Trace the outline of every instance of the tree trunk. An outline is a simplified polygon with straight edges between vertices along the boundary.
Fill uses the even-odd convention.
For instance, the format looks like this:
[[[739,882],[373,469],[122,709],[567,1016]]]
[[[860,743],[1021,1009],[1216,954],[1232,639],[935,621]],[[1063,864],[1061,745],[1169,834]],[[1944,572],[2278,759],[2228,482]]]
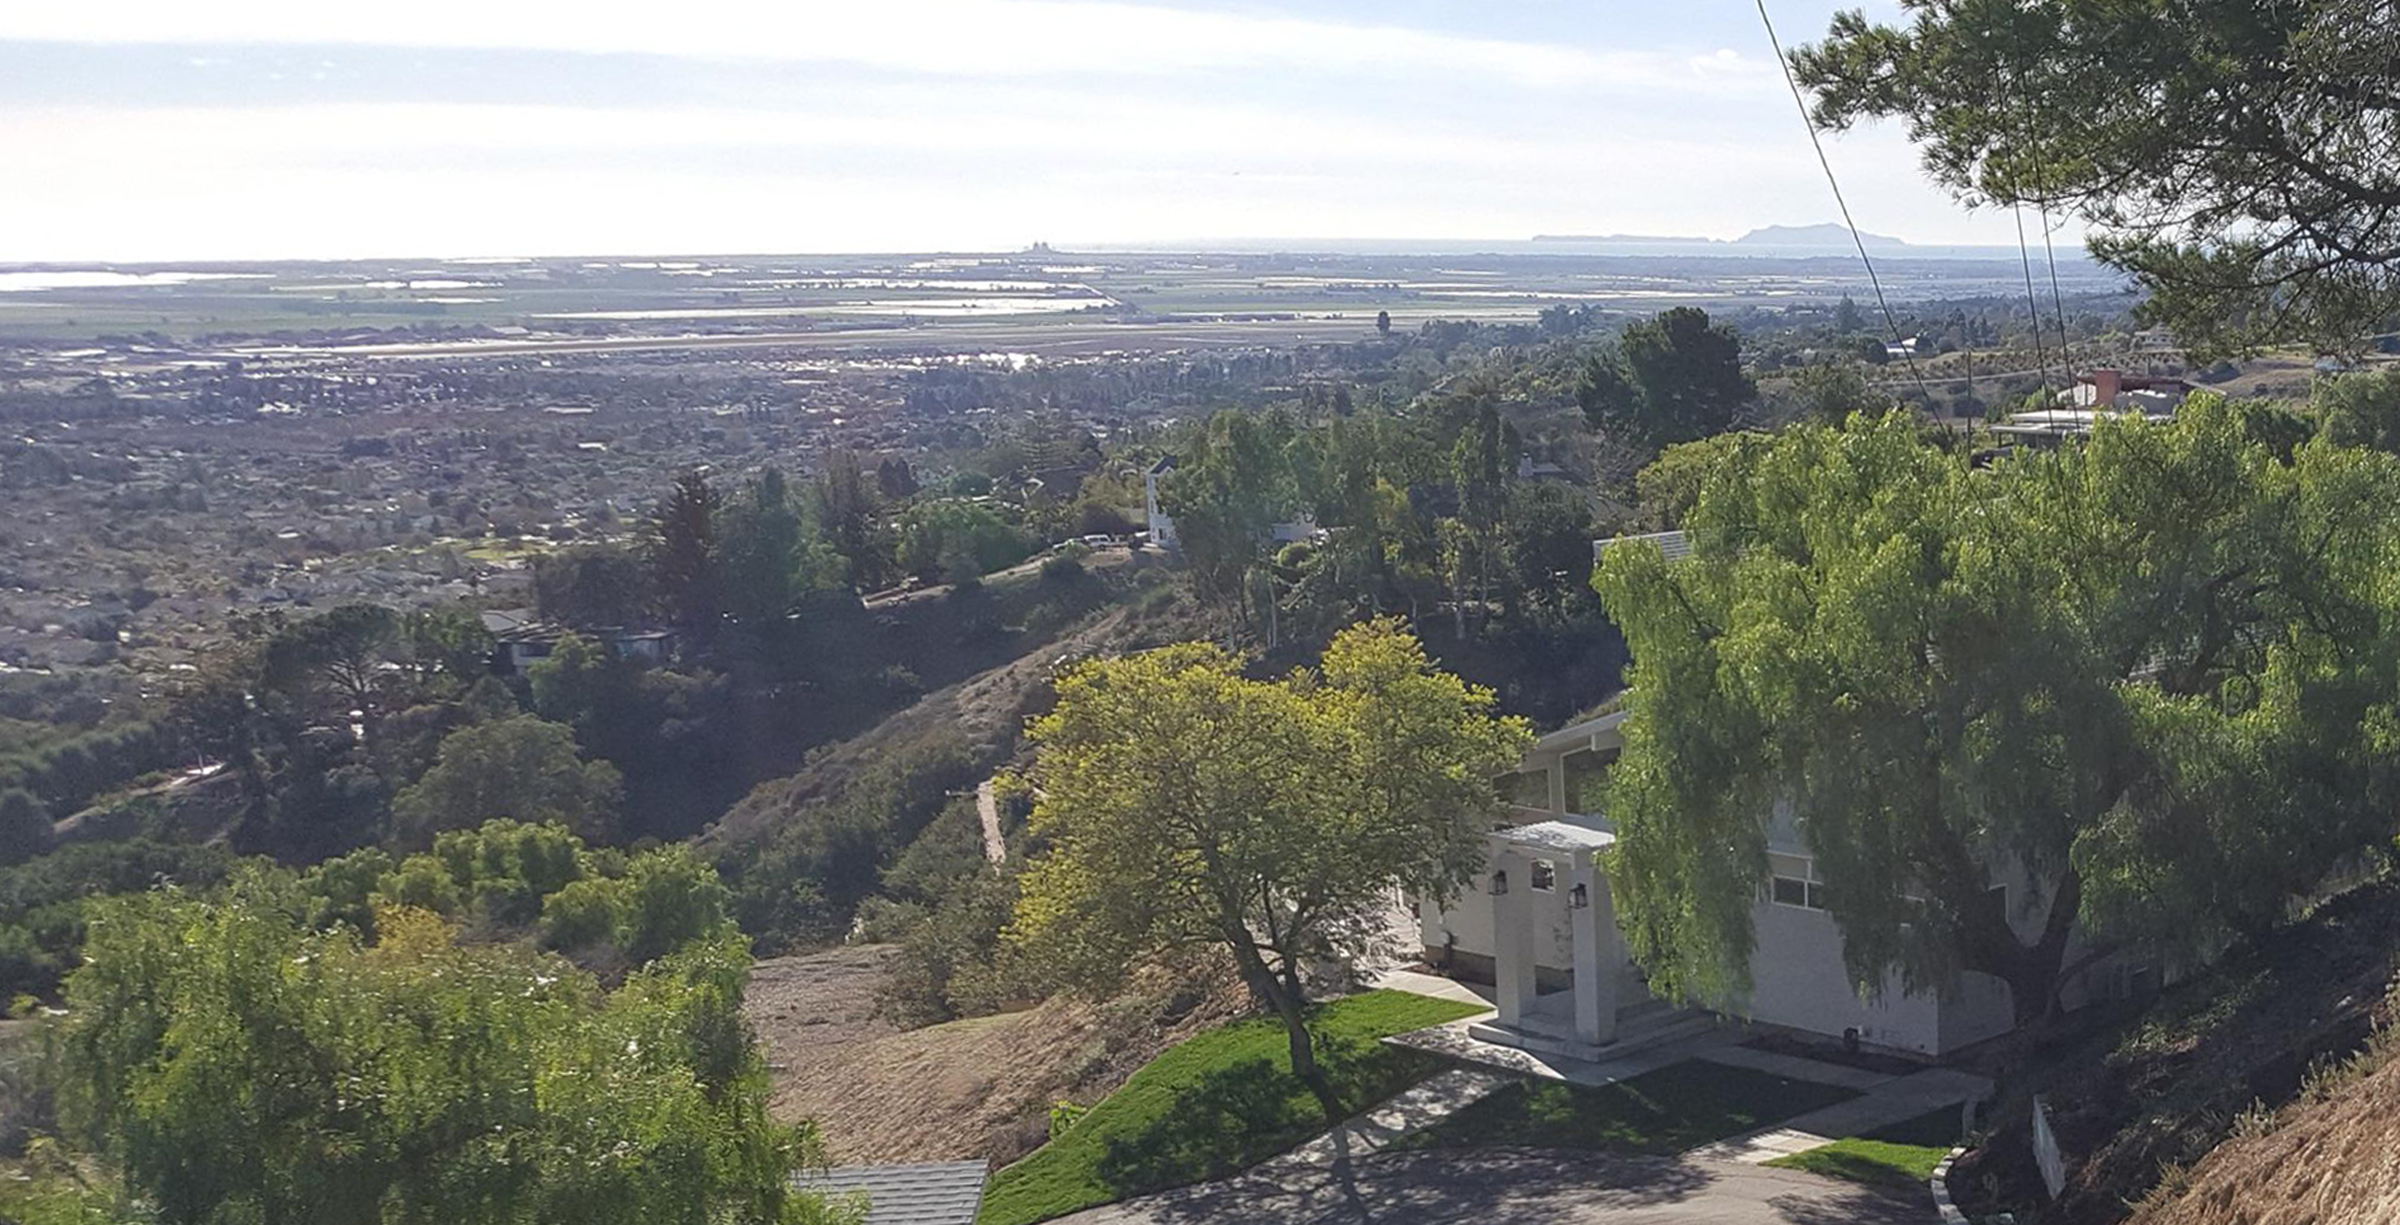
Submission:
[[[1304,1001],[1298,990],[1296,977],[1289,983],[1279,978],[1254,949],[1246,946],[1235,948],[1237,963],[1254,994],[1276,1012],[1286,1028],[1292,1072],[1317,1098],[1329,1124],[1339,1122],[1348,1112],[1315,1060],[1312,1040],[1305,1023]]]

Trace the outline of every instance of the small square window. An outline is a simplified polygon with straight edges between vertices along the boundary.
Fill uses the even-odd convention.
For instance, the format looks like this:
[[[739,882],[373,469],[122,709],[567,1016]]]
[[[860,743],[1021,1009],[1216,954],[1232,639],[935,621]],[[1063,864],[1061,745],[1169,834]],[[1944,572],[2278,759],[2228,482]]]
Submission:
[[[1555,865],[1552,861],[1534,858],[1531,862],[1530,880],[1532,888],[1537,891],[1546,892],[1554,891],[1556,882]]]
[[[1827,908],[1824,898],[1823,885],[1812,880],[1807,883],[1806,896],[1806,906],[1812,909],[1823,910]]]
[[[1808,903],[1808,882],[1791,877],[1777,876],[1772,878],[1772,897],[1775,902],[1785,905],[1805,907]]]

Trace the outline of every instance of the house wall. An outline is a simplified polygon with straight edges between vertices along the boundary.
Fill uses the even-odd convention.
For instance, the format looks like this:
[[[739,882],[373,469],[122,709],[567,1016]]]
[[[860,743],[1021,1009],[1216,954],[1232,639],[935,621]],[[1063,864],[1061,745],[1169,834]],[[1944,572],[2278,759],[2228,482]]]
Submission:
[[[1757,946],[1751,961],[1752,990],[1745,1014],[1750,1020],[1835,1037],[1854,1027],[1864,1044],[1932,1056],[1942,1051],[1940,1002],[1931,996],[1904,994],[1895,975],[1877,1001],[1862,1000],[1851,984],[1843,963],[1840,933],[1829,912],[1760,901],[1753,914]]]

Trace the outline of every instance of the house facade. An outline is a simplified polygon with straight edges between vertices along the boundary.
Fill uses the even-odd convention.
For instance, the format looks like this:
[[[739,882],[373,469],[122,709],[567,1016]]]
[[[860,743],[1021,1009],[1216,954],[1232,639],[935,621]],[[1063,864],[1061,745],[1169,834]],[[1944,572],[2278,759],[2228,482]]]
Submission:
[[[1599,798],[1601,785],[1622,748],[1622,710],[1587,718],[1542,737],[1508,780],[1508,820],[1488,835],[1488,870],[1449,906],[1418,905],[1424,959],[1454,976],[1494,984],[1500,1017],[1477,1035],[1554,1054],[1593,1055],[1615,1040],[1621,1017],[1654,1004],[1641,974],[1626,956],[1605,874],[1595,860],[1616,838]],[[1896,975],[1872,996],[1855,991],[1843,961],[1841,932],[1825,908],[1813,858],[1787,809],[1774,815],[1768,829],[1769,881],[1753,907],[1752,991],[1737,1011],[1739,1020],[1908,1055],[1937,1057],[2006,1033],[2012,1026],[2011,998],[2000,980],[1970,972],[1944,994],[1907,992]]]

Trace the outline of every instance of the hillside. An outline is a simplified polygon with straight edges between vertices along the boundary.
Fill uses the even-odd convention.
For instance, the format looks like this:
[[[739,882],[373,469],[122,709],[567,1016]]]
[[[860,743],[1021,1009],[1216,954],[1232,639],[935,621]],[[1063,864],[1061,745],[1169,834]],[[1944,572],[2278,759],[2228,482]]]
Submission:
[[[1062,1099],[1087,1104],[1104,1096],[1144,1063],[1184,1038],[1249,1011],[1247,995],[1230,971],[1145,975],[1124,997],[1101,1004],[1061,997],[1024,1010],[902,1031],[880,1016],[874,999],[892,959],[889,947],[856,946],[759,962],[744,1009],[765,1046],[775,1082],[771,1109],[779,1118],[815,1120],[836,1163],[897,1162],[985,1158],[998,1165],[1013,1161],[1046,1139],[1049,1106]]]
[[[2294,1107],[2266,1134],[2236,1138],[2219,1147],[2192,1172],[2185,1192],[2136,1213],[2128,1225],[2381,1225],[2400,1220],[2400,1062],[2394,1062],[2323,1100]]]
[[[2054,1225],[2111,1225],[2166,1179],[2171,1193],[2177,1169],[2193,1166],[2234,1135],[2244,1113],[2282,1106],[2303,1094],[2313,1072],[2340,1062],[2367,1044],[2379,1023],[2389,1023],[2387,996],[2400,943],[2400,883],[2386,879],[2361,886],[2318,907],[2313,913],[2145,1002],[2119,1006],[2072,1036],[2029,1052],[2038,1069],[2005,1079],[2013,1088],[1996,1107],[1998,1134],[1959,1163],[1952,1188],[1970,1213],[2015,1210]],[[2067,1167],[2068,1187],[2056,1203],[2045,1203],[2027,1139],[2029,1097],[2044,1094]],[[2314,1216],[2144,1217],[2172,1225],[2205,1220],[2317,1220]],[[2256,1140],[2239,1140],[2223,1149],[2228,1170],[2258,1148]],[[2338,1134],[2330,1106],[2318,1130],[2327,1137]],[[2387,1074],[2374,1083],[2399,1090]]]

